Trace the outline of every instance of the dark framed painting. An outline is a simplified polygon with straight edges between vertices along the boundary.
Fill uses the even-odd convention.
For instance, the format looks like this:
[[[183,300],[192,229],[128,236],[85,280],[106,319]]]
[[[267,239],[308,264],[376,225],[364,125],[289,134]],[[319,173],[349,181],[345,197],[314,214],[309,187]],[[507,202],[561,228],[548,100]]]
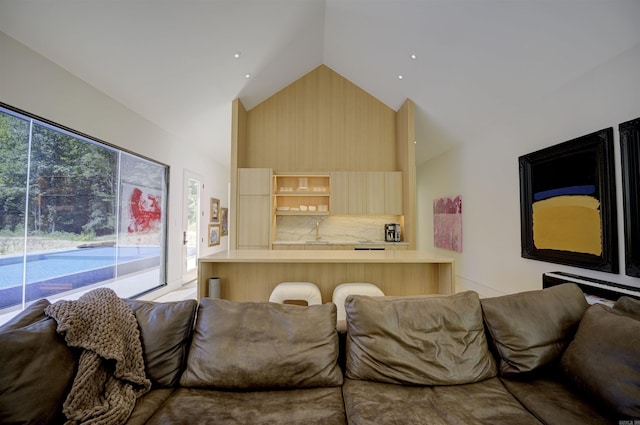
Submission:
[[[602,130],[519,157],[521,218],[521,255],[525,258],[614,273],[618,273],[617,227],[613,142],[613,127]]]
[[[624,225],[625,265],[625,275],[640,277],[640,118],[619,124],[622,170]]]

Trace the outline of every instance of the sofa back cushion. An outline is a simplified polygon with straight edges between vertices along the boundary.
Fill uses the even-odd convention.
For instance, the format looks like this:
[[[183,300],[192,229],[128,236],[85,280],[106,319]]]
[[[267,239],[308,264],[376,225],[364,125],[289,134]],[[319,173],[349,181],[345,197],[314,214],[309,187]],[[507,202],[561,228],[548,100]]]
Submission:
[[[0,334],[0,402],[0,424],[51,424],[64,422],[62,407],[72,383],[76,371],[78,358],[76,352],[67,347],[63,337],[56,332],[56,322],[48,317],[21,328],[2,330]]]
[[[343,380],[342,373],[338,365],[338,337],[336,329],[336,306],[332,303],[320,305],[303,306],[269,303],[233,302],[219,299],[203,298],[199,305],[195,328],[186,368],[180,380],[181,386],[190,387],[228,389],[250,389],[320,387],[341,385]]]
[[[11,319],[0,326],[0,331],[15,329],[18,329],[29,325],[46,318],[44,311],[45,309],[51,303],[46,299],[40,299],[35,301],[29,305],[22,311]]]
[[[196,313],[197,302],[193,300],[160,303],[125,299],[125,303],[131,308],[138,322],[145,366],[145,372],[155,388],[175,386],[178,382],[186,360],[186,354],[189,346]]]
[[[623,305],[613,309],[599,304],[591,306],[584,315],[574,339],[562,356],[561,365],[563,370],[573,384],[584,393],[604,403],[620,418],[640,418],[640,328],[639,311],[629,311],[628,307],[634,304],[628,300],[622,300]]]
[[[348,296],[345,303],[347,326],[347,377],[357,379],[397,384],[422,385],[443,385],[471,383],[494,377],[496,373],[496,367],[486,342],[479,299],[475,292],[465,292],[449,296],[383,297],[372,297],[356,295]]]
[[[588,307],[584,294],[576,284],[568,283],[544,289],[485,299],[481,301],[484,317],[492,341],[499,356],[499,371],[502,376],[509,376],[531,372],[558,360],[572,339],[582,316]]]

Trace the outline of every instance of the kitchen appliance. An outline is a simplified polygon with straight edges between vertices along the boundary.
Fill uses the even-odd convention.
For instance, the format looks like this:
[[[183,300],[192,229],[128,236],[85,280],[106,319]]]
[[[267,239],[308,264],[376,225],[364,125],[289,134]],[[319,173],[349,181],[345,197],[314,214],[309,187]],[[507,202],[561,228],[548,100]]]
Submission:
[[[388,242],[400,242],[401,238],[401,229],[399,224],[395,223],[391,223],[389,224],[385,224],[385,241]]]

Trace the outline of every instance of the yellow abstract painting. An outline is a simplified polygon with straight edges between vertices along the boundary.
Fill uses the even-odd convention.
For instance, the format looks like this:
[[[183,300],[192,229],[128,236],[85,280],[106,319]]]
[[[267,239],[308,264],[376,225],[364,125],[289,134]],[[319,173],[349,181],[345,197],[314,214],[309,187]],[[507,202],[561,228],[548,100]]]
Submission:
[[[602,255],[600,204],[598,200],[591,196],[557,196],[533,203],[533,241],[536,249],[549,249],[597,255]]]

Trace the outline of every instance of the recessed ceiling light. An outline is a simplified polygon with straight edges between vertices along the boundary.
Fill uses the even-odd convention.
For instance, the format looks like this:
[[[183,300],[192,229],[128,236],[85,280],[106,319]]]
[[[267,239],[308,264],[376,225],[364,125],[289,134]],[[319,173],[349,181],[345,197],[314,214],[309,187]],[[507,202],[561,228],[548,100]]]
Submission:
[[[398,75],[398,79],[402,80],[404,78],[403,75]]]
[[[235,52],[234,54],[234,58],[236,58],[236,59],[240,57],[241,56],[241,52]]]
[[[245,78],[247,78],[247,79],[251,77],[251,75],[247,73],[246,75],[245,73]]]
[[[410,58],[414,60],[418,58],[417,57],[416,54],[412,54],[411,53]]]

